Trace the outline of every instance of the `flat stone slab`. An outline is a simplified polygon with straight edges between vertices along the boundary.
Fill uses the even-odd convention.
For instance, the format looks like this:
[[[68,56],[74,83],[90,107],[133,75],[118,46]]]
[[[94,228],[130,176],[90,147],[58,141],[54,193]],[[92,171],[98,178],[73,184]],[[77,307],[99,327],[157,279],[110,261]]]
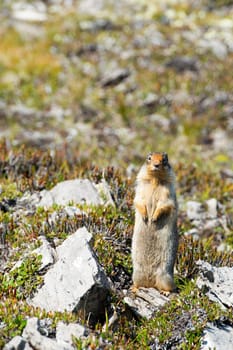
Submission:
[[[147,319],[151,319],[156,311],[171,299],[161,294],[160,292],[153,288],[144,288],[140,287],[135,293],[129,290],[124,298],[124,301],[137,316],[146,318]]]
[[[207,262],[199,260],[197,264],[199,268],[199,276],[196,282],[199,289],[205,288],[207,292],[206,293],[210,300],[217,302],[224,308],[233,306],[233,267],[215,267]]]

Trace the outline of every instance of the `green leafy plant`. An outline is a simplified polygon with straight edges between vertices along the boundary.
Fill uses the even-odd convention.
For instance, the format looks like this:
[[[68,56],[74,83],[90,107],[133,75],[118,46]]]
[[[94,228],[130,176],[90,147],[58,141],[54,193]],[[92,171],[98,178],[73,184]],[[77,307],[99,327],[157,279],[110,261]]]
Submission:
[[[22,262],[19,267],[13,268],[10,272],[0,276],[1,280],[1,286],[0,291],[2,296],[11,296],[21,300],[26,298],[32,295],[32,294],[36,289],[42,282],[42,277],[38,273],[39,268],[41,260],[41,256],[36,256],[32,255],[29,257],[25,258]]]

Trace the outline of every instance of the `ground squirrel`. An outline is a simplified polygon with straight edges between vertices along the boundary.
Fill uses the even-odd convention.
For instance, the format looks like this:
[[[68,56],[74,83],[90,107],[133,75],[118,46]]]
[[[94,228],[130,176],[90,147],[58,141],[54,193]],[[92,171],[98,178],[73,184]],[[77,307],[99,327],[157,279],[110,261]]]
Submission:
[[[173,273],[178,244],[177,223],[177,205],[175,189],[175,175],[168,161],[168,157],[166,153],[150,153],[147,157],[146,161],[138,173],[136,183],[136,192],[134,201],[135,211],[135,223],[132,244],[133,278],[133,288],[144,287],[153,287],[162,292],[170,292],[175,289],[175,285],[173,277]]]

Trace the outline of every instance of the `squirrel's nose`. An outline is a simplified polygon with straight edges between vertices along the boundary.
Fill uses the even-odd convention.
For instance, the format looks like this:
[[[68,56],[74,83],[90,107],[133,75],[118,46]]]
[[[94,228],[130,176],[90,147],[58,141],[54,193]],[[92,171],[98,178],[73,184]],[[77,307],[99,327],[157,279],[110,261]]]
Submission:
[[[159,164],[153,164],[154,169],[159,169]]]

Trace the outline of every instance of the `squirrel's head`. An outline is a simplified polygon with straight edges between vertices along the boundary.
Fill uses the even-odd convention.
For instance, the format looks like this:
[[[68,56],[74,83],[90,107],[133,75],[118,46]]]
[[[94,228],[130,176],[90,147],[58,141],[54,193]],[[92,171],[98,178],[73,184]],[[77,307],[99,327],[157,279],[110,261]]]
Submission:
[[[163,152],[152,152],[154,153],[149,153],[146,159],[146,161],[147,167],[150,172],[157,172],[166,170],[170,169],[170,166],[168,161],[168,157],[167,153]]]

